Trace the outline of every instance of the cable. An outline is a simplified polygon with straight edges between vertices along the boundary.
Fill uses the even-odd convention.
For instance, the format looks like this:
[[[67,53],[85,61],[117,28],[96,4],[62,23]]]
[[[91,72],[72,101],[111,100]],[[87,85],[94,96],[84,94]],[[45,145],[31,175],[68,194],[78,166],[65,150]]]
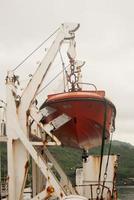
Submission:
[[[105,170],[104,175],[103,185],[102,186],[101,197],[103,197],[103,193],[104,189],[107,176],[108,165],[109,163],[109,159],[111,151],[112,141],[113,134],[112,132],[111,137],[109,145],[108,154]]]
[[[101,178],[102,164],[104,152],[105,140],[105,135],[106,127],[107,113],[107,104],[105,99],[104,104],[104,110],[105,108],[104,117],[104,121],[103,126],[104,124],[103,128],[102,137],[101,152],[100,168],[99,170],[98,183],[97,193],[97,197],[98,199],[98,195],[100,194],[100,184]]]
[[[43,46],[45,42],[47,42],[57,31],[61,28],[56,29],[48,38],[47,38],[39,45],[38,46],[35,50],[34,50],[24,59],[11,71],[16,71],[26,60],[34,54],[37,50],[41,48],[41,46]]]
[[[61,55],[61,50],[59,48],[59,52],[61,60],[63,71],[63,77],[64,89],[64,93],[65,91],[65,65],[62,54]]]
[[[51,84],[62,72],[63,74],[63,70],[61,70],[57,75],[46,84],[47,85],[43,87],[37,94],[38,95]],[[67,65],[64,69],[64,70],[68,68],[70,65]]]
[[[106,125],[106,121],[107,111],[107,107],[106,100],[104,105],[105,107],[104,120],[104,125],[103,129],[102,138],[101,151],[101,159],[100,166],[99,175],[98,182],[100,182],[101,174],[102,162],[104,150],[105,141],[105,137]]]

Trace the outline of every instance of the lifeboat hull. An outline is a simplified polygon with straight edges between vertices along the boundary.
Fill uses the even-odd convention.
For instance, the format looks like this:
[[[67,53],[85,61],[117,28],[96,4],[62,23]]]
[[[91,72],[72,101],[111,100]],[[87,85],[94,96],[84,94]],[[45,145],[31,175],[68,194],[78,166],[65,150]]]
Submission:
[[[54,108],[57,111],[45,118],[45,123],[52,121],[56,117],[64,113],[72,119],[66,123],[52,133],[60,140],[63,145],[78,148],[90,149],[90,148],[101,145],[102,141],[102,135],[105,128],[105,139],[109,140],[110,130],[112,126],[114,129],[114,120],[116,111],[114,105],[110,101],[106,99],[104,91],[90,92],[86,92],[83,91],[79,92],[74,92],[64,93],[49,95],[47,101],[42,105],[41,109],[47,106]]]

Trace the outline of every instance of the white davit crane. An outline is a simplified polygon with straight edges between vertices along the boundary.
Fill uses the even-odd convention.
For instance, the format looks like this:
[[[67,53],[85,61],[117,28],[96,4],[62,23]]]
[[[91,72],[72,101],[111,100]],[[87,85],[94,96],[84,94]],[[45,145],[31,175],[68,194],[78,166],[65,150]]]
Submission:
[[[83,167],[76,170],[76,183],[75,188],[72,184],[62,169],[52,155],[47,147],[49,145],[61,145],[61,141],[54,135],[52,131],[56,130],[71,120],[71,117],[64,113],[57,115],[50,121],[45,123],[41,123],[45,117],[50,117],[51,114],[55,114],[56,109],[49,106],[39,109],[36,105],[36,98],[44,80],[62,44],[67,40],[69,45],[67,53],[70,63],[75,61],[76,56],[75,47],[75,31],[79,28],[79,24],[75,24],[63,23],[57,31],[58,32],[56,38],[42,61],[39,65],[21,96],[18,96],[18,83],[17,76],[13,73],[17,67],[13,71],[8,71],[6,79],[7,96],[7,100],[3,108],[5,113],[3,123],[1,130],[3,138],[2,140],[7,142],[8,168],[8,176],[6,182],[8,186],[6,192],[4,192],[6,200],[48,200],[77,200],[98,199],[111,200],[111,194],[115,194],[114,200],[117,200],[116,194],[115,181],[117,157],[109,156],[105,156],[103,160],[101,170],[104,174],[104,180],[100,173],[99,185],[98,183],[99,165],[100,164],[94,165],[94,163],[101,163],[97,157],[90,156],[83,159]],[[31,184],[30,197],[25,199],[24,195],[26,187],[27,179]],[[30,169],[32,174],[32,181],[28,179],[28,173]],[[80,63],[76,65],[80,67],[85,63]],[[108,176],[108,183],[106,183],[106,179]],[[107,171],[111,172],[107,176]],[[109,159],[110,165],[107,164]],[[5,129],[6,131],[6,138],[5,135]],[[6,124],[6,130],[5,127],[5,122]]]
[[[68,182],[68,189],[66,190],[56,179],[56,178],[49,168],[48,164],[41,154],[37,150],[35,147],[37,145],[43,145],[43,143],[36,141],[32,142],[30,141],[31,127],[31,118],[35,124],[39,125],[39,117],[37,114],[36,108],[33,106],[33,102],[40,87],[60,47],[64,40],[74,40],[75,36],[75,31],[79,28],[79,24],[62,24],[58,32],[58,34],[55,40],[52,44],[49,50],[41,63],[27,86],[24,91],[21,97],[18,99],[17,95],[16,86],[16,77],[13,71],[9,71],[6,78],[7,94],[6,120],[6,125],[8,141],[7,140],[8,158],[8,200],[19,200],[23,199],[23,194],[28,172],[29,159],[32,158],[33,168],[33,200],[38,199],[42,199],[49,198],[49,196],[54,196],[55,198],[62,199],[68,195],[73,195],[77,194],[75,190],[64,175],[64,182]],[[37,167],[39,172],[45,177],[46,183],[45,187],[42,191],[37,188],[41,181],[37,180],[39,178],[37,174]],[[73,44],[72,49],[70,46],[68,54],[73,58],[75,57],[75,49]],[[63,123],[66,123],[66,120],[70,120],[66,117],[61,115],[61,118],[64,118]],[[51,134],[48,129],[44,129],[51,138]],[[53,138],[55,142],[60,143],[57,138]],[[75,199],[75,195],[69,198]],[[83,198],[79,196],[79,200]],[[60,172],[62,173],[62,169]]]

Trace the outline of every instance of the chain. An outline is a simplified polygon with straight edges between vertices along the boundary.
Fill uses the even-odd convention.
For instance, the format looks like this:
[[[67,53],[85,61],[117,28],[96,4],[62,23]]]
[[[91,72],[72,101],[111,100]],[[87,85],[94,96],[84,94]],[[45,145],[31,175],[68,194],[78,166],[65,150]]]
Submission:
[[[80,73],[81,71],[78,66],[76,71],[76,67],[74,61],[72,61],[74,62],[70,61],[71,65],[70,66],[70,75],[66,70],[67,82],[70,83],[71,87],[69,90],[70,91],[78,91],[82,89],[79,87],[78,81],[79,83]]]

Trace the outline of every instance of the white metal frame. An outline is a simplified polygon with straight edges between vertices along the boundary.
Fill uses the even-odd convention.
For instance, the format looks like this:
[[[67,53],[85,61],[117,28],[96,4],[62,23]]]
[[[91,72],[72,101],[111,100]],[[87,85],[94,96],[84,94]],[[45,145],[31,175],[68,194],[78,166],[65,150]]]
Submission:
[[[56,38],[45,57],[42,62],[39,66],[28,85],[24,91],[19,101],[17,101],[17,93],[15,84],[15,76],[13,71],[9,71],[7,75],[6,83],[7,87],[7,99],[6,116],[7,134],[8,142],[7,140],[8,152],[8,169],[9,187],[9,191],[8,200],[23,200],[23,195],[25,184],[27,177],[28,170],[29,154],[36,164],[39,169],[47,180],[45,189],[41,192],[32,198],[33,200],[38,199],[43,199],[49,195],[47,189],[49,187],[53,187],[54,189],[53,195],[57,196],[60,200],[66,195],[65,191],[57,181],[49,168],[47,164],[37,152],[33,145],[38,143],[31,143],[29,139],[29,121],[30,113],[32,117],[32,112],[33,102],[40,87],[61,45],[65,39],[70,40],[74,40],[74,33],[78,28],[80,24],[62,24]],[[73,43],[69,43],[73,45],[69,47],[68,54],[73,60],[75,57],[75,51]],[[38,125],[40,120],[36,120],[33,115],[33,118]],[[60,143],[57,138],[53,138],[59,145]],[[46,132],[51,136],[50,132],[45,129]],[[75,195],[75,190],[71,194],[74,192]]]

